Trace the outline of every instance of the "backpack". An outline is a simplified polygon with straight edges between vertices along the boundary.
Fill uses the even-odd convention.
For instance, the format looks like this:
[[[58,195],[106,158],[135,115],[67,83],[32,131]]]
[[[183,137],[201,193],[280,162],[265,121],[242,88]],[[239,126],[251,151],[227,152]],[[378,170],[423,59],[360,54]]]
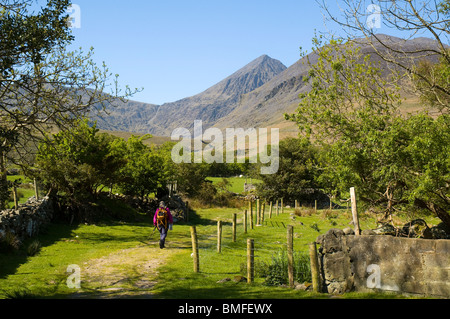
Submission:
[[[156,217],[157,223],[157,227],[160,228],[160,225],[167,229],[168,217],[168,213],[166,208],[159,208],[157,212],[157,219]]]

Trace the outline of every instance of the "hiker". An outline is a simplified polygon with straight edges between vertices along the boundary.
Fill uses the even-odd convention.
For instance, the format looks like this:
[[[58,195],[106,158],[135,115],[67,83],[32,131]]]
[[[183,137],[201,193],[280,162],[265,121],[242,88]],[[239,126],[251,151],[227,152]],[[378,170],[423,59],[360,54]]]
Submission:
[[[168,230],[171,230],[173,225],[173,218],[168,207],[166,207],[164,202],[162,201],[161,201],[158,208],[155,213],[154,217],[153,222],[155,226],[159,230],[160,234],[160,248],[163,249],[165,244],[165,240],[167,236]]]

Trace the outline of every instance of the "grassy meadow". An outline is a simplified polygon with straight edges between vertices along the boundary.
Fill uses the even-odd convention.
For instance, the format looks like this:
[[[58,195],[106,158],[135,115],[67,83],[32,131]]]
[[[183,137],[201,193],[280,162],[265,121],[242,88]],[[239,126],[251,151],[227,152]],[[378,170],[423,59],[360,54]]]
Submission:
[[[254,283],[228,281],[217,283],[226,278],[233,279],[237,276],[245,276],[247,237],[255,240],[255,259],[256,267],[270,264],[274,257],[286,247],[287,225],[294,225],[294,249],[297,254],[307,253],[309,243],[315,241],[318,235],[326,233],[330,228],[346,228],[351,220],[351,213],[345,210],[317,211],[306,208],[296,212],[302,215],[293,217],[294,209],[285,209],[284,213],[277,216],[274,208],[271,220],[266,209],[264,224],[244,232],[243,222],[243,209],[215,208],[193,209],[189,223],[177,223],[169,234],[165,250],[158,248],[158,234],[153,232],[151,219],[124,206],[116,208],[135,217],[134,221],[112,222],[87,225],[52,224],[38,238],[26,240],[19,251],[0,254],[0,299],[11,298],[108,298],[114,297],[127,298],[212,299],[321,298],[329,298],[328,294],[319,294],[286,288],[265,285],[265,278],[259,276],[257,271]],[[200,273],[194,273],[193,266],[190,230],[190,225],[196,225],[199,243]],[[81,289],[70,289],[66,283],[70,275],[66,270],[69,265],[80,266]],[[396,298],[400,296],[377,294],[349,294],[340,297],[347,298]],[[369,215],[361,214],[361,229],[375,228],[375,219]],[[217,220],[223,221],[222,252],[217,252]],[[232,243],[232,215],[238,213],[237,241]],[[31,253],[27,249],[36,239],[41,248]]]

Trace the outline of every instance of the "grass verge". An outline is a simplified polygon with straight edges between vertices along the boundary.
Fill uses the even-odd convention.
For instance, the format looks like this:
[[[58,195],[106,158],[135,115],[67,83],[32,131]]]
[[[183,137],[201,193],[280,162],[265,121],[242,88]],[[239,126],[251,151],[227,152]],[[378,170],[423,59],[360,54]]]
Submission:
[[[349,212],[334,210],[332,214],[320,211],[316,214],[294,218],[292,209],[287,209],[284,214],[269,219],[267,215],[263,225],[249,228],[245,234],[242,223],[243,217],[241,210],[226,208],[197,209],[192,216],[189,224],[177,223],[167,237],[167,249],[161,251],[158,246],[158,233],[152,235],[153,226],[149,218],[136,222],[110,222],[101,224],[72,226],[64,224],[53,224],[37,238],[40,248],[29,255],[26,248],[31,244],[36,245],[34,238],[24,242],[21,249],[12,253],[0,254],[0,298],[95,298],[99,297],[193,299],[285,299],[330,298],[328,294],[319,294],[280,287],[272,287],[264,284],[265,278],[257,277],[254,283],[228,281],[219,283],[223,279],[244,275],[247,237],[255,240],[256,262],[270,263],[274,256],[286,246],[286,225],[294,225],[294,248],[296,252],[307,252],[309,242],[315,241],[318,235],[326,233],[330,228],[346,228],[351,218]],[[197,226],[200,252],[200,273],[193,273],[193,267],[190,232],[191,223]],[[81,289],[69,289],[66,282],[68,278],[67,267],[74,264],[81,267]],[[348,294],[340,297],[357,298],[400,298],[395,294]],[[223,221],[222,253],[217,252],[217,220]],[[237,241],[232,242],[232,213],[238,213]],[[365,216],[361,219],[361,228],[374,228],[375,223],[372,218]]]

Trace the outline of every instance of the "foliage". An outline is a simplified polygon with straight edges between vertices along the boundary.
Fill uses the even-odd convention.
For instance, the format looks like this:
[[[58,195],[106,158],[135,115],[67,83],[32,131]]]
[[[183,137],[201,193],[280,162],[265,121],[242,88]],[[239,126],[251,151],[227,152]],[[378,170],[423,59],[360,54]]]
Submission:
[[[19,249],[21,245],[21,242],[17,236],[13,233],[9,231],[5,231],[7,232],[1,232],[0,235],[0,252],[3,253],[7,253]]]
[[[138,196],[143,199],[153,192],[157,192],[158,188],[165,186],[167,177],[164,168],[164,159],[155,147],[150,147],[144,144],[144,140],[149,137],[145,135],[141,137],[132,136],[126,142],[122,139],[118,139],[114,142],[112,147],[114,150],[115,154],[120,154],[119,156],[124,159],[126,164],[120,168],[119,173],[118,186],[124,194]]]
[[[433,63],[428,60],[420,60],[415,69],[415,75],[413,78],[413,82],[417,91],[419,92],[421,100],[427,105],[437,108],[442,111],[450,111],[450,93],[445,93],[450,91],[450,59],[448,60],[441,56],[439,63]],[[432,78],[437,85],[430,87],[429,83],[425,79]]]
[[[257,265],[255,265],[256,270],[255,271],[256,275],[265,279],[264,284],[270,286],[277,286],[284,285],[289,283],[288,276],[288,258],[286,250],[281,250],[275,253],[274,253],[270,262],[261,262]],[[294,252],[294,280],[300,283],[309,282],[309,284],[312,280],[310,266],[310,259],[308,254],[300,252]]]
[[[325,0],[320,1],[326,17],[337,23],[348,36],[361,44],[368,45],[375,55],[387,64],[388,68],[395,71],[400,78],[407,79],[405,89],[419,78],[419,85],[412,88],[417,95],[424,96],[438,108],[449,112],[449,104],[450,88],[448,84],[448,76],[442,77],[438,69],[445,70],[450,63],[450,52],[448,48],[448,41],[450,33],[449,22],[450,5],[448,0],[401,1],[387,0],[373,2],[374,6],[378,6],[376,18],[381,23],[391,29],[400,31],[403,36],[410,39],[415,38],[419,34],[432,38],[435,43],[427,48],[414,46],[403,46],[401,41],[392,41],[392,37],[379,34],[379,28],[373,26],[373,23],[368,23],[367,4],[365,0],[343,0],[341,10],[332,12],[328,7],[329,6]],[[442,61],[441,67],[428,69],[418,68],[417,61],[438,59]]]
[[[87,54],[81,50],[70,52],[68,47],[74,39],[69,28],[67,10],[70,4],[70,0],[47,0],[45,4],[37,10],[33,10],[33,0],[7,0],[0,3],[0,51],[2,55],[0,62],[0,184],[2,189],[6,187],[6,169],[9,162],[25,167],[33,162],[37,143],[45,139],[46,132],[57,130],[64,130],[77,124],[79,120],[91,112],[100,112],[115,101],[133,94],[128,88],[124,93],[118,88],[117,77],[113,78],[105,64],[97,66],[93,59],[93,48]],[[85,179],[92,173],[85,167],[79,180]],[[3,190],[0,195],[0,206],[4,206],[5,196]],[[112,86],[111,95],[105,93]],[[74,171],[70,179],[77,178]],[[67,162],[59,165],[71,164]]]
[[[449,208],[448,184],[449,178],[448,143],[449,126],[448,115],[441,115],[436,120],[425,114],[402,116],[398,111],[400,100],[398,86],[382,75],[379,67],[370,61],[369,55],[362,55],[358,47],[353,46],[351,42],[332,41],[323,47],[320,39],[315,39],[318,62],[311,66],[310,76],[307,80],[312,87],[311,91],[300,96],[302,100],[295,114],[285,116],[297,123],[301,133],[323,149],[320,155],[320,163],[323,171],[319,178],[324,188],[335,189],[345,194],[350,187],[356,187],[360,199],[371,205],[383,205],[388,215],[394,210],[396,205],[416,202],[425,202],[423,206],[434,212],[446,223],[450,222],[449,214],[444,212]]]
[[[27,255],[30,256],[34,256],[38,254],[42,247],[42,246],[39,240],[34,240],[28,245],[27,250]]]
[[[108,136],[103,134],[98,134],[98,130],[94,124],[91,128],[88,122],[85,120],[79,122],[78,126],[72,129],[55,134],[39,145],[39,150],[37,155],[35,167],[39,178],[46,187],[51,190],[62,193],[78,203],[88,199],[92,199],[98,192],[100,186],[113,183],[116,171],[123,164],[123,160],[114,156],[113,155]]]
[[[318,191],[319,185],[317,180],[319,173],[317,169],[317,151],[307,139],[301,139],[289,138],[281,141],[279,147],[280,163],[278,173],[269,175],[261,175],[259,178],[264,182],[257,185],[257,192],[260,197],[265,198],[270,201],[274,201],[283,198],[286,203],[293,202],[296,200],[314,200],[318,195]]]
[[[404,167],[405,191],[405,197],[410,203],[414,203],[431,211],[441,219],[446,225],[450,226],[450,153],[450,114],[444,114],[436,118],[434,118],[426,114],[418,114],[400,122],[395,136],[402,141],[402,145],[397,149],[397,153],[404,155],[398,159],[400,164]]]

